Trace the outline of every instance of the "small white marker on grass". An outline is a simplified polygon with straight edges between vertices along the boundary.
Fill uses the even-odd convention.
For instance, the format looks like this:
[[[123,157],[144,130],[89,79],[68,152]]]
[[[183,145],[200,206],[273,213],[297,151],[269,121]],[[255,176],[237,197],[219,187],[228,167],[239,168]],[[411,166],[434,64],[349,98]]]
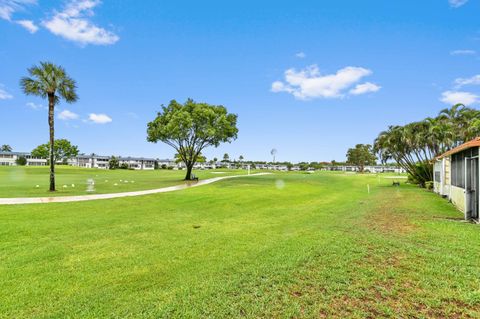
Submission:
[[[37,185],[34,187],[38,188],[41,186]]]

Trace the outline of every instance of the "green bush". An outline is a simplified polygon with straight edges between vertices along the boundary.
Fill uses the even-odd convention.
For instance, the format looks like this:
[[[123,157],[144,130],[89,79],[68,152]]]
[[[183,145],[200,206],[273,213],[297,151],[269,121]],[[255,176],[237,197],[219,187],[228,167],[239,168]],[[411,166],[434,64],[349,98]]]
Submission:
[[[119,163],[118,159],[114,156],[113,155],[109,161],[109,169],[113,169],[112,170],[119,168]]]
[[[23,156],[21,156],[16,159],[16,164],[20,166],[25,166],[27,163],[27,159]]]

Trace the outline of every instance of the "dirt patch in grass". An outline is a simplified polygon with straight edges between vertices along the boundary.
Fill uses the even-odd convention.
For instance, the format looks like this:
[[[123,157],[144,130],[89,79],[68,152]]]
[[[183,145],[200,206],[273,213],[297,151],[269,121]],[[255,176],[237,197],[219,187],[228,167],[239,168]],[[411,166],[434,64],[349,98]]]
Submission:
[[[394,193],[390,198],[380,198],[378,202],[373,207],[372,211],[364,216],[362,223],[365,227],[378,232],[392,234],[404,234],[412,232],[416,229],[416,225],[411,222],[407,214],[403,210],[401,204],[402,198],[403,196],[398,193]]]
[[[393,295],[392,291],[386,291],[381,287],[373,286],[363,290],[360,297],[349,295],[343,295],[336,298],[320,310],[319,315],[320,318],[419,318],[436,318],[440,319],[447,318],[478,318],[478,309],[471,305],[469,305],[457,300],[451,300],[443,302],[439,305],[435,306],[430,306],[419,300],[415,299],[415,295],[408,296],[403,292],[399,292]]]
[[[359,281],[353,281],[350,287],[339,295],[334,293],[326,298],[326,303],[320,306],[320,310],[318,314],[319,318],[478,318],[478,305],[472,305],[454,298],[444,299],[439,302],[428,301],[431,291],[426,290],[411,278],[403,276],[402,274],[414,271],[406,255],[393,251],[389,254],[376,254],[374,250],[352,267],[359,271],[366,270],[376,272],[376,280],[371,282]],[[397,275],[389,275],[392,271],[396,271]]]

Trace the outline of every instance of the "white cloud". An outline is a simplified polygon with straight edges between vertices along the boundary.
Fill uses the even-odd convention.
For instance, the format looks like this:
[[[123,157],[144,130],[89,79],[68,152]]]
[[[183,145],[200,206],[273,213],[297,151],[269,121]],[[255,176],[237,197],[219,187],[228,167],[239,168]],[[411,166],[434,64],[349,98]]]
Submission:
[[[3,90],[3,85],[0,84],[0,100],[5,100],[12,99],[13,97],[13,95],[12,95],[4,89]]]
[[[458,78],[454,81],[456,89],[466,85],[480,85],[480,75],[476,75],[469,78]]]
[[[12,20],[12,16],[15,12],[23,10],[26,5],[30,5],[35,4],[38,2],[35,0],[0,0],[0,18],[5,20],[10,21]]]
[[[63,110],[58,114],[58,118],[61,120],[74,120],[79,118],[79,115],[75,113],[68,110]]]
[[[469,92],[457,91],[444,91],[441,96],[440,101],[441,101],[449,105],[453,105],[459,103],[461,103],[467,106],[478,102],[478,96],[474,94]]]
[[[133,112],[127,112],[126,115],[133,119],[138,119],[139,117],[137,113]]]
[[[92,113],[90,114],[89,115],[89,121],[90,121],[96,124],[104,124],[112,122],[112,120],[108,115],[104,114],[98,114]]]
[[[47,109],[47,107],[44,107],[44,106],[40,104],[36,104],[32,102],[30,102],[26,103],[27,106],[35,110],[43,109]]]
[[[16,20],[12,19],[14,13],[18,11],[24,11],[26,6],[36,4],[38,0],[0,0],[0,18],[19,25],[23,27],[27,30],[32,34],[38,31],[38,27],[34,23],[33,21],[29,20]]]
[[[451,7],[457,8],[462,6],[468,2],[468,0],[449,0],[449,3]]]
[[[475,50],[465,49],[463,50],[455,50],[450,52],[450,54],[455,56],[458,55],[476,55],[477,52]]]
[[[302,59],[306,57],[306,54],[303,52],[299,52],[295,54],[296,57]]]
[[[294,95],[297,99],[306,100],[316,98],[341,98],[348,94],[348,90],[363,78],[372,74],[372,71],[361,67],[353,67],[349,66],[339,70],[335,74],[323,75],[321,74],[317,65],[312,65],[302,70],[298,71],[294,69],[288,69],[285,73],[285,78],[284,82],[280,81],[275,81],[271,87],[271,92],[286,92]],[[365,89],[365,84],[358,90]]]
[[[355,95],[359,95],[372,92],[376,92],[380,90],[381,88],[381,86],[375,84],[370,82],[366,82],[366,83],[359,84],[355,86],[356,87],[350,90],[350,94]]]
[[[65,8],[63,11],[55,13],[51,19],[43,21],[42,24],[51,32],[68,40],[84,45],[90,44],[101,45],[110,45],[116,43],[120,38],[114,33],[98,26],[92,23],[89,18],[94,15],[93,9],[100,4],[100,0],[72,0]]]
[[[15,21],[15,22],[23,27],[28,30],[32,34],[37,32],[38,30],[38,26],[35,25],[33,21],[29,20],[17,20],[19,21]]]

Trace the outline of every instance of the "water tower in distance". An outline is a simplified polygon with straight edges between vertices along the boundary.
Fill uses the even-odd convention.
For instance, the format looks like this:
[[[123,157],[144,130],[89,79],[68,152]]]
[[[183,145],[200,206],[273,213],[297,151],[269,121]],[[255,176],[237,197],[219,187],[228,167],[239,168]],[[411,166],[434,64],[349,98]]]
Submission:
[[[271,153],[271,154],[273,157],[273,163],[275,163],[275,157],[277,153],[277,149],[273,148],[270,153]]]

